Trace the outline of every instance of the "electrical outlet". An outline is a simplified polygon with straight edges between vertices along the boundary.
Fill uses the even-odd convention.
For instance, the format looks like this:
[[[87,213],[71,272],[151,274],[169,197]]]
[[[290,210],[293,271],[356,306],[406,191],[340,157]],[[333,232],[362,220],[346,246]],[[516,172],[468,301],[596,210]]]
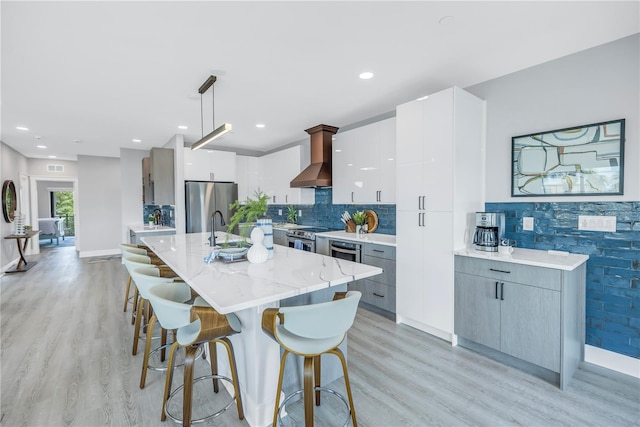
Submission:
[[[523,217],[523,221],[522,226],[524,231],[533,231],[534,227],[534,218],[532,217]]]
[[[298,214],[299,219],[302,215],[302,210],[299,210],[298,213]]]
[[[616,230],[617,220],[616,216],[585,216],[579,215],[578,220],[578,229],[588,231],[615,232]]]
[[[282,213],[282,209],[278,209],[278,215],[280,215],[281,217]]]

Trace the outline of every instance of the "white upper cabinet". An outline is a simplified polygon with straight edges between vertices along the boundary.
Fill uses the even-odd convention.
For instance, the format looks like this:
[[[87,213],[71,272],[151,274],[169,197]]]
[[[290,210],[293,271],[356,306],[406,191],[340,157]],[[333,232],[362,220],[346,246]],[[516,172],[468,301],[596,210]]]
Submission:
[[[338,134],[333,142],[332,167],[333,204],[393,204],[396,200],[396,170],[395,163],[396,140],[395,118],[390,118]]]
[[[296,204],[315,204],[315,190],[312,188],[290,188],[290,181],[300,173],[307,165],[302,159],[301,146],[295,146],[290,148],[265,155],[259,158],[259,186],[261,190],[269,196],[268,204],[281,204],[285,205]]]
[[[215,181],[236,182],[237,178],[236,173],[236,154],[233,152],[201,149],[193,152],[190,148],[184,148],[184,155],[185,162],[184,175],[184,180],[201,181]]]
[[[238,200],[244,202],[249,197],[253,198],[256,190],[258,189],[260,181],[259,172],[259,158],[251,156],[237,155],[236,158],[237,182],[238,186]]]

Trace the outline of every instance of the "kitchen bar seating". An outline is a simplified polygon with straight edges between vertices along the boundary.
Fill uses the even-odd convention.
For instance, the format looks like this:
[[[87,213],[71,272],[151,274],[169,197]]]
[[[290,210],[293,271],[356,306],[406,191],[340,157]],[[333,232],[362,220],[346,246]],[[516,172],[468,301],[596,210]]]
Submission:
[[[177,422],[181,422],[183,426],[188,426],[193,422],[201,422],[219,415],[231,407],[235,399],[239,419],[244,419],[244,415],[234,353],[232,344],[228,337],[241,332],[241,322],[235,314],[222,315],[212,308],[200,297],[195,298],[194,305],[175,302],[175,296],[176,288],[174,284],[161,284],[149,289],[149,297],[159,323],[166,329],[177,329],[176,340],[170,348],[161,417],[162,422],[168,417]],[[213,378],[214,393],[219,391],[219,379],[232,383],[236,394],[225,407],[213,414],[193,421],[191,415],[193,382]],[[198,350],[204,344],[208,344],[210,357],[211,375],[194,378],[194,364]],[[184,384],[171,392],[175,354],[178,347],[184,347],[186,352],[184,366]],[[216,343],[223,345],[227,352],[231,375],[231,379],[218,374]],[[168,411],[168,402],[182,389],[183,391],[183,411],[181,420]]]
[[[152,268],[158,271],[158,277],[168,278],[172,281],[178,279],[173,271],[168,266],[157,266],[150,263],[149,257],[141,255],[129,255],[124,260],[125,265],[136,287],[134,307],[137,307],[133,313],[135,317],[133,344],[132,351],[132,355],[136,356],[138,347],[138,342],[140,338],[140,329],[147,326],[141,322],[148,321],[149,315],[149,307],[147,290],[148,286],[145,287],[145,282],[137,284],[135,270],[141,268]]]
[[[280,409],[280,401],[286,358],[291,353],[304,357],[304,383],[303,388],[305,420],[305,427],[314,427],[314,394],[316,407],[320,405],[320,391],[328,391],[337,396],[346,404],[343,397],[333,390],[321,387],[321,354],[334,354],[340,359],[342,366],[353,427],[357,425],[346,361],[342,352],[338,347],[343,341],[354,320],[361,295],[357,290],[348,292],[336,292],[333,301],[310,305],[274,308],[267,309],[263,312],[262,325],[264,332],[277,341],[284,350],[281,360],[272,427],[277,427]],[[299,391],[285,397],[283,404]]]
[[[123,264],[126,257],[134,255],[149,257],[149,264],[158,265],[162,265],[165,263],[157,257],[147,246],[123,243],[120,244],[122,263]],[[126,288],[123,307],[123,311],[126,312],[130,297],[129,298],[131,283],[131,277],[129,273],[127,280]],[[134,322],[135,311],[137,308],[137,290],[135,288],[133,298],[132,325]]]
[[[164,361],[164,351],[168,346],[166,343],[166,337],[167,329],[162,327],[162,341],[159,347],[151,351],[151,344],[154,330],[154,326],[157,318],[149,301],[149,290],[155,286],[162,284],[172,284],[173,288],[172,299],[177,302],[183,302],[191,300],[194,297],[190,287],[180,279],[175,277],[163,277],[163,269],[154,266],[150,267],[135,268],[131,273],[133,279],[137,285],[141,296],[141,300],[146,300],[146,307],[141,308],[149,319],[147,324],[145,349],[141,374],[140,388],[145,388],[147,370],[150,369],[161,371],[167,370],[165,368],[149,366],[149,359],[152,354],[157,351],[161,351],[162,355],[161,360]]]

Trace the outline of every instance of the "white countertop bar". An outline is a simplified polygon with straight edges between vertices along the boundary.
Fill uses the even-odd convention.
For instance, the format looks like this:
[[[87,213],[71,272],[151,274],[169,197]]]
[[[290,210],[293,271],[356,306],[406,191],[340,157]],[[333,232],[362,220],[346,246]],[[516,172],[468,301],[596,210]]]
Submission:
[[[274,244],[274,257],[262,264],[252,264],[246,261],[226,264],[218,259],[208,265],[202,260],[213,251],[208,242],[209,233],[193,233],[165,236],[151,236],[143,237],[142,241],[147,245],[206,301],[219,312],[225,314],[282,300],[291,297],[383,273],[381,268],[302,251]],[[224,241],[226,233],[217,231],[216,235],[220,242]]]
[[[136,233],[144,233],[160,231],[173,231],[177,230],[173,227],[157,225],[152,226],[140,224],[129,225],[130,230]]]
[[[501,254],[497,252],[491,252],[479,251],[472,249],[461,249],[454,252],[457,255],[500,261],[557,269],[561,270],[572,271],[588,260],[589,255],[575,254],[564,252],[539,250],[520,248],[515,248],[512,254]]]
[[[338,231],[333,231],[316,233],[317,236],[333,238],[364,243],[370,243],[391,246],[396,246],[396,235],[391,235],[375,233],[364,233],[366,234],[349,233],[342,230]]]

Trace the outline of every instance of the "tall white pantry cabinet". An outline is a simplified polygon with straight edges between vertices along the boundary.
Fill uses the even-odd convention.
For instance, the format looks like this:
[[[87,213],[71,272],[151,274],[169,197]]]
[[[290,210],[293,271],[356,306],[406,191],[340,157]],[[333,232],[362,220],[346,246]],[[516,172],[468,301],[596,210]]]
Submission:
[[[460,88],[452,87],[419,100],[412,101],[398,106],[396,112],[396,217],[397,266],[396,289],[397,295],[396,320],[449,341],[456,341],[453,334],[454,308],[454,250],[468,246],[474,226],[473,219],[475,212],[484,210],[485,102]]]

